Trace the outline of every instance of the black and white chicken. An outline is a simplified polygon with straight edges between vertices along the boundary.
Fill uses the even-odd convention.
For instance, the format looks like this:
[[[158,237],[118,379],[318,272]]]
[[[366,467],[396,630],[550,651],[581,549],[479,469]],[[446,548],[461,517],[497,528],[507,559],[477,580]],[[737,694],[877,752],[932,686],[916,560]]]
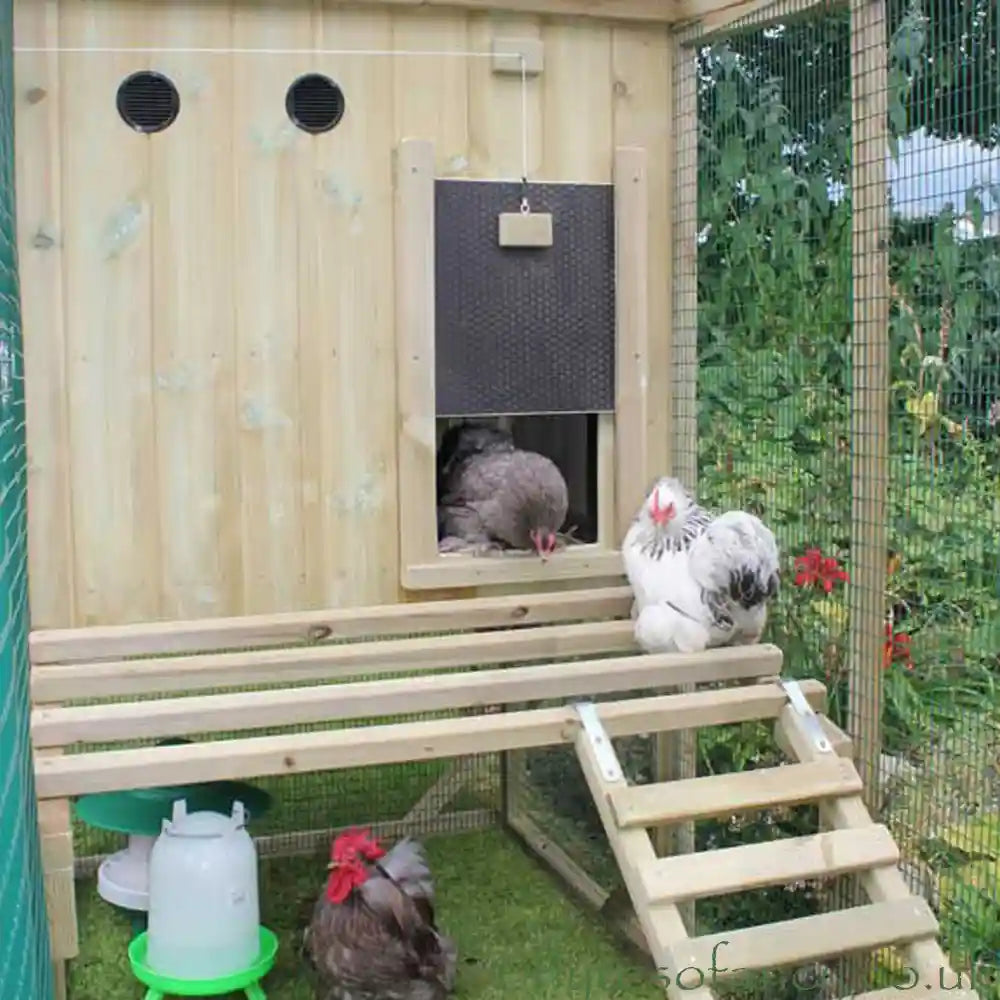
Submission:
[[[477,424],[462,424],[448,429],[443,437],[438,454],[438,518],[439,552],[472,551],[483,553],[504,548],[536,551],[543,561],[555,551],[559,532],[565,520],[568,508],[568,489],[562,473],[552,460],[538,453],[517,448],[509,432]]]
[[[678,479],[664,476],[656,482],[634,518],[623,542],[623,562],[635,598],[632,611],[636,641],[645,652],[693,652],[719,646],[757,643],[766,625],[768,602],[776,596],[780,581],[778,549],[773,533],[754,515],[734,509],[715,517],[697,503]]]

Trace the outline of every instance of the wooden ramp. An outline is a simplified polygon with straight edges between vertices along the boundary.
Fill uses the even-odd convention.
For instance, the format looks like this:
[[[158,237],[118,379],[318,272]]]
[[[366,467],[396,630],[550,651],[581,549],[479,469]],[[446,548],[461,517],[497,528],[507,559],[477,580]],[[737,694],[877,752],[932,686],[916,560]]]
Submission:
[[[734,972],[776,975],[835,957],[894,947],[917,979],[915,995],[931,1000],[973,1000],[978,997],[965,975],[960,985],[937,941],[938,921],[925,900],[910,893],[898,869],[899,850],[886,826],[874,822],[861,797],[862,781],[850,757],[850,743],[835,748],[820,717],[812,710],[795,682],[783,683],[790,700],[777,719],[776,738],[794,763],[746,772],[634,786],[627,783],[600,714],[601,705],[586,701],[575,705],[580,721],[574,745],[641,927],[671,1000],[710,1000]],[[857,873],[869,902],[858,907],[717,934],[692,937],[678,910],[679,903],[809,879],[827,878]],[[814,835],[662,858],[657,857],[649,834],[650,828],[804,803],[819,803],[826,831]],[[899,987],[851,995],[856,1000],[883,1000],[900,995]]]

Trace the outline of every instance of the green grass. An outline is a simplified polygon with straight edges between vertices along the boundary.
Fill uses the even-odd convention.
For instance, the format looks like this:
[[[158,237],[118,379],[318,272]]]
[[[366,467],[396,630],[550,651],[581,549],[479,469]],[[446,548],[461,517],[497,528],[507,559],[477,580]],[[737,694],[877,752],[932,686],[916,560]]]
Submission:
[[[623,948],[597,917],[587,913],[568,897],[553,875],[501,830],[427,839],[426,846],[437,881],[440,925],[457,939],[461,961],[455,1000],[508,1000],[517,996],[537,1000],[662,1000],[663,993],[652,966]],[[263,984],[270,1000],[314,1000],[311,985],[297,955],[297,936],[324,881],[324,858],[263,859],[260,866],[262,920],[280,935],[279,963]],[[131,926],[123,914],[97,896],[93,880],[78,883],[77,897],[82,952],[70,965],[69,1000],[139,1000],[143,989],[131,975],[126,956]]]

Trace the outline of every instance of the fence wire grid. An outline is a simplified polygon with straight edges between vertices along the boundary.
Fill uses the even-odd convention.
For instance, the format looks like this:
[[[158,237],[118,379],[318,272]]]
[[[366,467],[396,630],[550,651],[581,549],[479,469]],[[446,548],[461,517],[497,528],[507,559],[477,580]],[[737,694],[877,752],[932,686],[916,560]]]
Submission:
[[[697,41],[698,179],[681,203],[696,206],[697,294],[688,322],[697,332],[698,483],[700,496],[713,505],[753,508],[775,529],[784,556],[782,589],[767,636],[784,650],[788,673],[821,678],[831,689],[830,713],[862,750],[873,735],[878,739],[867,774],[874,816],[889,826],[902,850],[901,870],[939,916],[943,945],[955,968],[973,971],[981,998],[995,1000],[1000,919],[997,860],[1000,855],[1000,787],[997,770],[1000,560],[1000,86],[996,3],[892,0],[876,3],[775,6],[707,45]],[[752,741],[724,744],[703,733],[699,764],[708,769],[739,767],[758,753]],[[888,985],[900,971],[899,956],[887,951],[865,972],[866,988]]]

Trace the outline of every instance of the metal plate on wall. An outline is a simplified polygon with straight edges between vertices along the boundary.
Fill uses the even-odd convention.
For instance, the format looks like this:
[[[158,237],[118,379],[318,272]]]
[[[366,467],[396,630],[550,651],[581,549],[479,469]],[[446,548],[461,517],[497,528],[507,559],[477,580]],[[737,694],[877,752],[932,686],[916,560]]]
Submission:
[[[530,184],[528,191],[531,210],[553,214],[553,246],[545,248],[505,248],[498,245],[498,217],[503,212],[517,212],[522,188],[518,182],[435,181],[436,260],[436,410],[438,416],[587,412],[611,412],[614,407],[615,319],[613,186],[590,184]]]

